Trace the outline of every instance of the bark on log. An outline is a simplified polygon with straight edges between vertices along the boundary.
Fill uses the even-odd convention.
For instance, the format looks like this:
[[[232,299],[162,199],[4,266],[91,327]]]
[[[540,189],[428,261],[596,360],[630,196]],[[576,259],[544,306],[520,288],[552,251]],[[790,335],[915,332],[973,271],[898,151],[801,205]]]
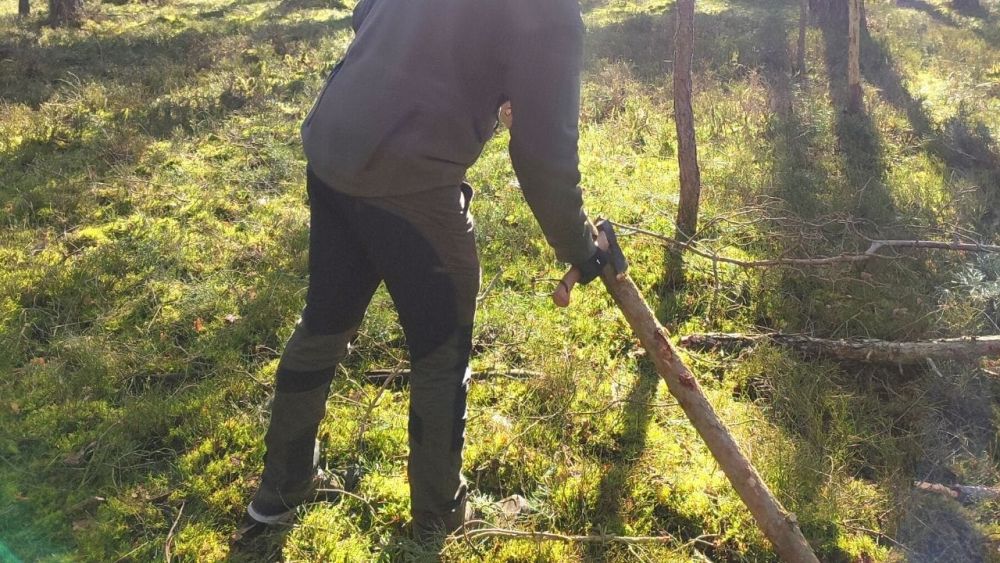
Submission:
[[[872,339],[822,339],[802,335],[775,333],[756,334],[707,333],[686,335],[680,342],[683,347],[695,350],[719,350],[734,351],[753,346],[765,340],[793,348],[805,353],[841,360],[890,365],[911,365],[924,363],[930,358],[960,360],[1000,356],[1000,335],[978,336],[907,342],[895,342]]]
[[[860,35],[861,9],[861,0],[848,0],[849,7],[848,54],[848,100],[847,111],[857,113],[861,111],[863,106],[863,96],[860,79]]]
[[[772,543],[776,552],[783,560],[791,562],[818,562],[817,558],[802,534],[794,514],[788,513],[774,497],[744,454],[705,396],[693,374],[683,362],[669,342],[667,330],[659,324],[633,282],[627,275],[616,276],[611,267],[607,267],[602,274],[602,281],[639,339],[655,367],[737,492],[751,512],[759,527]]]

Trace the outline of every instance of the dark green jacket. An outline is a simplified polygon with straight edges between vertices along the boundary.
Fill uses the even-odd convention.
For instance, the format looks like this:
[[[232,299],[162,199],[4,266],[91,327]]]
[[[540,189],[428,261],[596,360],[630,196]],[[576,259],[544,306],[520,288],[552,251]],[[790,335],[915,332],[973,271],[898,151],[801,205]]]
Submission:
[[[493,133],[498,107],[509,98],[515,111],[509,150],[523,193],[559,259],[574,264],[588,260],[595,251],[582,205],[577,148],[583,26],[577,0],[362,0],[354,13],[355,38],[303,124],[302,133],[306,156],[317,177],[338,190],[356,196],[390,196],[459,184]]]

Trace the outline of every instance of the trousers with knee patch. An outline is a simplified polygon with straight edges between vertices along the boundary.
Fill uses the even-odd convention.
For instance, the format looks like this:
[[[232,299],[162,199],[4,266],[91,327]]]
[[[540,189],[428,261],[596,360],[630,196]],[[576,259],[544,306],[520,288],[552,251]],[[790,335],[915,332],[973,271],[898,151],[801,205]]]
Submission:
[[[310,207],[309,284],[304,312],[279,361],[269,427],[265,439],[267,450],[261,484],[251,504],[258,514],[276,514],[306,501],[315,469],[315,441],[332,379],[379,284],[384,282],[399,314],[411,359],[408,470],[413,520],[450,524],[464,504],[465,486],[461,471],[472,331],[480,272],[469,205],[473,194],[467,185],[435,189],[401,196],[364,198],[339,193],[307,172]]]

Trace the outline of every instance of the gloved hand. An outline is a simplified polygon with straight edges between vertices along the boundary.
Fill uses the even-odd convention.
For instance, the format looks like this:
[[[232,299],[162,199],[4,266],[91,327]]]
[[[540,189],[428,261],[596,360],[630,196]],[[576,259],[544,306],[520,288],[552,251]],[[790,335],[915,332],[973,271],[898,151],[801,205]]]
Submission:
[[[567,307],[570,303],[570,296],[573,288],[577,283],[586,284],[599,276],[604,267],[610,261],[609,248],[609,242],[604,232],[599,232],[595,244],[595,253],[588,261],[571,267],[562,278],[552,296],[553,302],[560,307]]]

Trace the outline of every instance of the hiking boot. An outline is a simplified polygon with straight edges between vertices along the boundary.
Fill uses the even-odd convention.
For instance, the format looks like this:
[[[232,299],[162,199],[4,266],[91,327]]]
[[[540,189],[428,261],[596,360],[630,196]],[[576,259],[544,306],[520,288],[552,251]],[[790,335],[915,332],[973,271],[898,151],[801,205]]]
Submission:
[[[467,486],[463,483],[460,488],[457,497],[453,502],[454,509],[443,515],[438,515],[427,512],[418,512],[413,514],[411,527],[414,539],[419,543],[429,545],[441,543],[445,537],[463,528],[467,522],[474,518],[473,508],[468,501]]]
[[[258,536],[272,527],[290,524],[294,519],[295,513],[300,505],[318,502],[333,502],[339,499],[344,488],[343,480],[337,475],[318,469],[316,474],[308,485],[308,489],[304,496],[306,500],[297,505],[291,506],[284,504],[274,504],[267,506],[257,498],[249,504],[238,526],[230,538],[230,543],[234,544],[248,540]]]
[[[451,534],[460,533],[470,521],[474,521],[477,517],[473,507],[463,499],[460,507],[443,517],[426,515],[414,518],[411,525],[414,541],[426,546],[443,543],[444,538]]]

